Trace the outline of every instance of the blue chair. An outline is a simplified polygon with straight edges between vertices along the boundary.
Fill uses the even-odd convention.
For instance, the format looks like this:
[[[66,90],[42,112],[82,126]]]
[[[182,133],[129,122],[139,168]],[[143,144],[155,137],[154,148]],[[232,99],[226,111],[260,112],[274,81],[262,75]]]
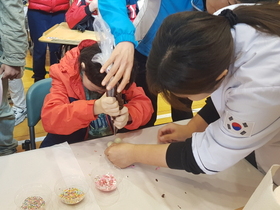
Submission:
[[[28,150],[30,149],[29,145],[31,145],[31,149],[36,149],[35,136],[35,125],[40,121],[41,117],[41,111],[45,97],[50,91],[52,79],[51,78],[47,78],[47,79],[40,80],[32,85],[28,90],[26,95],[27,115],[27,121],[29,129],[30,140],[26,140],[23,146],[23,149]]]

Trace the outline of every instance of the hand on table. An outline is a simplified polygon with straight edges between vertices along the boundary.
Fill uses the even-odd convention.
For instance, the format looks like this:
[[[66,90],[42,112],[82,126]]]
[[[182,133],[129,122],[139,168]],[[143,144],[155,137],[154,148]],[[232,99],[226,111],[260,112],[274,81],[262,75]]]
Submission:
[[[0,76],[3,72],[3,74],[2,78],[5,79],[6,79],[6,78],[11,80],[16,79],[21,77],[21,67],[11,66],[4,64],[2,64],[0,70]]]
[[[158,141],[161,143],[168,143],[184,141],[188,138],[186,132],[186,126],[184,125],[179,125],[174,123],[170,123],[159,129],[158,134]]]
[[[117,167],[121,168],[125,168],[133,164],[134,163],[133,158],[133,152],[134,144],[122,143],[113,143],[105,150],[105,154],[109,160],[111,162]]]
[[[134,44],[130,42],[119,42],[121,43],[117,44],[111,55],[111,57],[105,62],[100,71],[101,73],[105,72],[108,67],[112,64],[113,64],[109,72],[103,80],[101,84],[105,86],[110,80],[110,82],[106,87],[108,91],[109,90],[116,85],[119,80],[122,79],[122,80],[117,89],[117,92],[121,92],[125,87],[128,82],[129,82],[132,69],[134,60]],[[111,82],[110,79],[114,76],[113,80]]]
[[[118,128],[119,129],[120,129],[126,126],[129,119],[129,115],[128,108],[124,106],[120,111],[120,115],[114,118],[114,126]]]

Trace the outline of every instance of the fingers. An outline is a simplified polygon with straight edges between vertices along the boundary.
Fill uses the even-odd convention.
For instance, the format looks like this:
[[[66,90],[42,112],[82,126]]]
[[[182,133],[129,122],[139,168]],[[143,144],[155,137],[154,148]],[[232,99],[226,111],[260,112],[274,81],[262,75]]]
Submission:
[[[0,76],[4,71],[4,69],[2,67],[3,63],[0,67]]]
[[[0,74],[2,74],[2,78],[4,79],[8,78],[6,79],[10,79],[12,80],[16,78],[21,76],[21,68],[19,67],[10,66],[3,64],[2,63],[0,70]]]
[[[171,123],[163,127],[158,131],[158,141],[161,143],[169,143],[174,142],[174,137],[175,139],[174,133],[175,129],[174,131],[173,124]]]
[[[160,143],[169,143],[173,142],[173,139],[171,134],[167,134],[165,135],[164,135],[160,137],[158,138],[160,139],[158,139]]]
[[[111,69],[107,73],[107,74],[103,80],[101,84],[104,86],[108,85],[107,84],[115,73],[116,73],[117,69],[117,67],[113,65],[111,64],[113,64],[115,60],[115,56],[111,55],[111,56],[104,64],[101,68],[100,70],[100,74],[101,73],[107,72],[106,71],[109,67],[110,66],[112,65]]]
[[[124,72],[122,80],[117,89],[117,93],[118,92],[120,93],[125,87],[129,82],[130,80],[132,69],[133,65],[129,65]]]
[[[128,66],[126,60],[121,60],[120,58],[116,58],[116,59],[110,70],[104,79],[103,81],[107,81],[107,79],[106,77],[108,77],[108,83],[106,88],[109,90],[112,88],[122,79],[122,83],[121,87],[123,88],[119,88],[117,89],[121,91],[117,91],[120,92],[124,89],[125,85],[129,82],[131,69],[133,67],[130,65]],[[123,77],[126,72],[128,68],[129,73],[128,78],[123,78]],[[112,79],[112,80],[109,79],[113,78]]]
[[[119,69],[116,74],[113,78],[107,85],[106,89],[109,90],[113,88],[118,82],[122,77],[124,71],[123,69]],[[121,82],[125,82],[126,83],[125,85],[128,83],[124,81]],[[119,86],[118,89],[119,91]],[[123,91],[123,88],[122,89]]]
[[[117,45],[113,51],[111,56],[105,63],[102,67],[100,71],[101,73],[106,71],[107,68],[111,65],[112,65],[111,69],[103,80],[101,84],[105,86],[107,83],[107,90],[109,90],[116,85],[118,81],[122,80],[117,90],[117,92],[121,92],[129,81],[133,65],[134,53],[134,46],[132,43],[128,42],[122,42]],[[114,76],[112,80],[110,79]]]
[[[4,79],[8,79],[12,80],[17,78],[19,76],[16,74],[6,74],[6,73],[4,70],[2,77]]]
[[[119,129],[120,129],[126,126],[129,118],[128,108],[127,107],[123,107],[122,111],[121,109],[120,111],[120,115],[115,118],[114,122],[114,126],[115,126]]]
[[[111,55],[111,56],[103,65],[100,70],[100,74],[101,73],[107,72],[105,71],[110,67],[108,66],[112,65],[115,59],[115,56]]]
[[[101,104],[99,105],[101,109],[97,111],[100,111],[98,112],[94,112],[98,114],[102,113],[107,114],[113,116],[118,116],[119,114],[119,109],[118,102],[117,102],[115,97],[102,97],[95,102],[96,105]],[[96,102],[101,101],[98,103]]]
[[[113,83],[111,82],[114,80],[114,76],[117,70],[113,70],[115,69],[112,67],[105,77],[102,82],[102,85],[106,86],[106,89],[109,90],[113,88],[117,82],[117,81]]]
[[[128,109],[125,105],[120,111],[120,115],[124,115],[129,114],[128,111]]]
[[[126,116],[119,116],[115,118],[114,122],[114,126],[118,128],[118,129],[122,129],[127,123]]]

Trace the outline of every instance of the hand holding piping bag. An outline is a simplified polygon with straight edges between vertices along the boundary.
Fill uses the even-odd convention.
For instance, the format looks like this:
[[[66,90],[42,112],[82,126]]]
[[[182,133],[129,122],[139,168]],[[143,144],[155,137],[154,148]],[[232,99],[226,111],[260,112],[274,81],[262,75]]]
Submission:
[[[93,24],[94,31],[97,32],[98,38],[99,38],[99,42],[98,43],[101,50],[101,53],[96,54],[92,59],[93,62],[97,62],[101,64],[102,66],[110,57],[112,52],[115,45],[115,41],[110,29],[106,22],[103,19],[99,11],[98,14],[95,18],[95,20]],[[120,106],[119,109],[120,111],[123,107],[123,103],[121,99],[120,101],[121,96],[117,94],[117,88],[116,86],[110,90],[106,92],[106,95],[110,97],[115,97],[118,101]],[[115,136],[117,130],[118,129],[114,126],[113,131]],[[110,70],[111,66],[110,66],[105,70],[107,74]],[[114,124],[114,118],[112,118],[112,124]]]

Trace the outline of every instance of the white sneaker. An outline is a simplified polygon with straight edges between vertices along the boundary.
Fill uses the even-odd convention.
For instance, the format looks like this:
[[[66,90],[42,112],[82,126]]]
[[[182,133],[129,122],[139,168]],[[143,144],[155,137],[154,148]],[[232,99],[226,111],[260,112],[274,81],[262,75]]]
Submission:
[[[15,116],[15,126],[24,121],[24,120],[27,116],[27,110],[26,108],[24,109],[13,107],[13,111]]]

